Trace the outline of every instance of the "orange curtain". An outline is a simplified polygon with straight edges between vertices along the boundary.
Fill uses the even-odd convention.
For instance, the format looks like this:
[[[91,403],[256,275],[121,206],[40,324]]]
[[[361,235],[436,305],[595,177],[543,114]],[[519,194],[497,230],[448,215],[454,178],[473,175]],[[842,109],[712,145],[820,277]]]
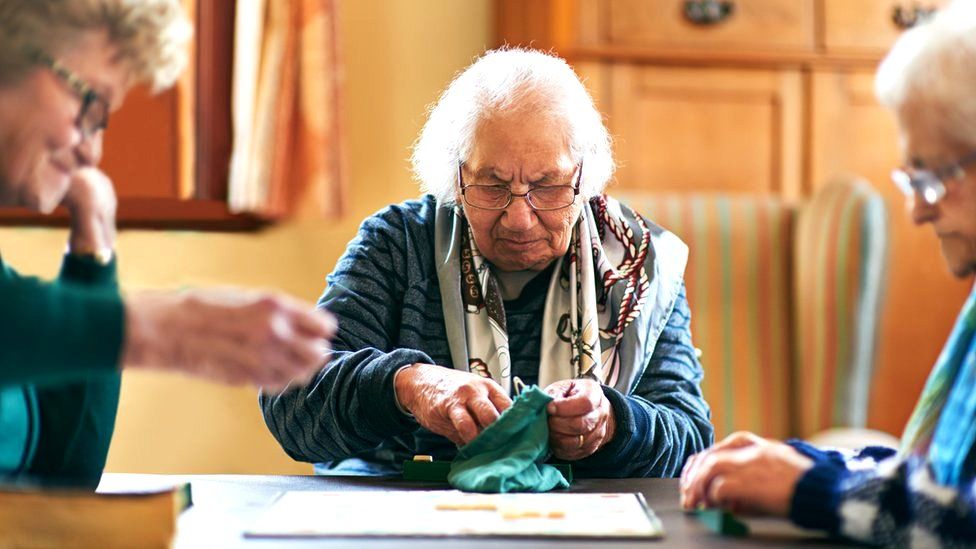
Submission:
[[[344,202],[340,113],[340,69],[338,65],[335,0],[253,0],[238,3],[235,19],[234,71],[231,107],[234,139],[228,188],[228,198],[231,211],[251,214],[270,219],[279,219],[295,212],[302,200],[311,201],[315,210],[325,217],[340,214]]]

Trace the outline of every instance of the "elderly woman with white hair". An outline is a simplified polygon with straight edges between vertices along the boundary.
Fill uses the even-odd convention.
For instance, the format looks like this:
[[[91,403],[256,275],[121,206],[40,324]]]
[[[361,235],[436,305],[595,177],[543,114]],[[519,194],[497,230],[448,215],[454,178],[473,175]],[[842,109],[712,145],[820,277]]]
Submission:
[[[690,316],[683,280],[688,248],[676,237],[602,193],[615,168],[608,133],[588,93],[570,67],[559,58],[529,49],[490,51],[461,73],[448,87],[434,107],[414,149],[413,165],[427,196],[389,207],[366,220],[333,272],[319,305],[338,315],[340,326],[331,363],[310,385],[261,399],[266,422],[289,455],[298,460],[319,462],[322,473],[392,473],[416,453],[449,460],[511,404],[516,379],[542,387],[554,400],[548,404],[549,440],[554,458],[573,462],[577,475],[611,477],[676,476],[687,456],[711,444],[713,431],[699,385],[703,373],[690,338]]]
[[[748,433],[736,433],[708,450],[689,459],[682,476],[682,499],[687,509],[701,505],[727,507],[737,511],[788,516],[802,527],[822,529],[836,535],[885,546],[976,546],[976,292],[974,288],[927,383],[904,433],[900,450],[872,447],[851,454],[819,449],[797,440],[786,444],[765,440]],[[915,224],[932,226],[950,270],[961,279],[976,274],[976,3],[966,0],[949,5],[930,22],[904,34],[879,69],[876,82],[878,97],[897,115],[907,166],[892,173],[894,181],[906,196]]]

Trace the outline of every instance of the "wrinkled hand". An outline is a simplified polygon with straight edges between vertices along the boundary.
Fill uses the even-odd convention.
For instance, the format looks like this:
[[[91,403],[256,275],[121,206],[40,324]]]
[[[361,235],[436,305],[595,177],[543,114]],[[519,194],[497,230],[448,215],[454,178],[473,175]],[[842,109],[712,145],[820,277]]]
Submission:
[[[559,459],[572,461],[581,459],[591,455],[613,439],[616,426],[614,412],[599,383],[591,379],[560,380],[548,386],[544,391],[555,399],[548,404],[550,440],[550,445],[554,455]]]
[[[177,292],[149,292],[130,295],[125,299],[126,317],[126,338],[122,364],[128,367],[172,370],[214,381],[232,384],[254,384],[275,393],[292,381],[304,383],[323,367],[329,347],[327,341],[335,335],[336,323],[330,314],[312,309],[311,305],[280,295],[221,289]]]
[[[74,172],[66,195],[62,202],[70,214],[69,252],[77,254],[92,254],[114,249],[116,240],[116,222],[117,199],[110,179],[102,172],[95,167],[79,168]]]
[[[498,384],[491,380],[474,374],[434,365],[418,363],[402,369],[396,374],[394,381],[396,397],[401,406],[414,416],[421,425],[432,432],[447,438],[460,447],[471,441],[485,428],[496,420],[502,412],[513,403]]]
[[[805,472],[814,465],[812,461],[784,443],[768,440],[746,432],[733,433],[707,450],[690,457],[683,468],[680,486],[682,507],[690,510],[702,505],[709,507],[721,507],[737,513],[781,516],[788,516],[796,485]]]

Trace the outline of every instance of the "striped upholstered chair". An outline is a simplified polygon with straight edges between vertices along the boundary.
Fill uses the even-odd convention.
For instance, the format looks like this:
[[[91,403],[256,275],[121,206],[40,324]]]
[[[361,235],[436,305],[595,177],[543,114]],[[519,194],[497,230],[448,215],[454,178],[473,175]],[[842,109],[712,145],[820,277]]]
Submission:
[[[803,436],[834,426],[863,426],[873,364],[878,305],[885,254],[886,219],[881,197],[866,184],[850,181],[828,186],[798,208],[769,197],[748,195],[613,193],[616,197],[681,237],[691,249],[686,279],[692,314],[693,336],[705,370],[703,389],[712,409],[717,439],[736,430],[748,430],[772,437]]]

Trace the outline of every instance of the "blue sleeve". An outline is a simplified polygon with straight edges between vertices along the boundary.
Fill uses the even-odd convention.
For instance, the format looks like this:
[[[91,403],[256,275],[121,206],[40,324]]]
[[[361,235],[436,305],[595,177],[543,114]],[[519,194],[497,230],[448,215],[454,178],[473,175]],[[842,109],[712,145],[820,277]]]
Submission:
[[[328,363],[307,386],[290,388],[279,395],[260,394],[259,398],[266,424],[289,456],[299,461],[318,462],[344,459],[375,448],[389,438],[411,432],[419,428],[415,420],[399,410],[395,400],[393,380],[397,369],[415,363],[432,363],[432,359],[421,351],[395,347],[405,276],[405,225],[395,208],[366,220],[328,278],[328,286],[318,306],[329,311],[338,319],[339,328]]]
[[[714,441],[709,409],[701,393],[700,384],[703,372],[691,340],[689,307],[683,284],[672,312],[644,372],[632,394],[625,395],[610,387],[603,388],[615,414],[616,428],[614,439],[594,454],[573,464],[574,470],[582,476],[611,478],[616,477],[673,477],[678,475],[687,457],[706,448]]]
[[[789,441],[792,447],[814,460],[814,466],[801,477],[793,496],[790,516],[795,523],[806,528],[825,530],[833,535],[875,545],[892,546],[973,546],[976,542],[976,485],[971,479],[964,486],[950,487],[936,485],[924,460],[915,457],[901,458],[891,449],[870,447],[850,456],[831,451],[822,451],[799,441]]]

